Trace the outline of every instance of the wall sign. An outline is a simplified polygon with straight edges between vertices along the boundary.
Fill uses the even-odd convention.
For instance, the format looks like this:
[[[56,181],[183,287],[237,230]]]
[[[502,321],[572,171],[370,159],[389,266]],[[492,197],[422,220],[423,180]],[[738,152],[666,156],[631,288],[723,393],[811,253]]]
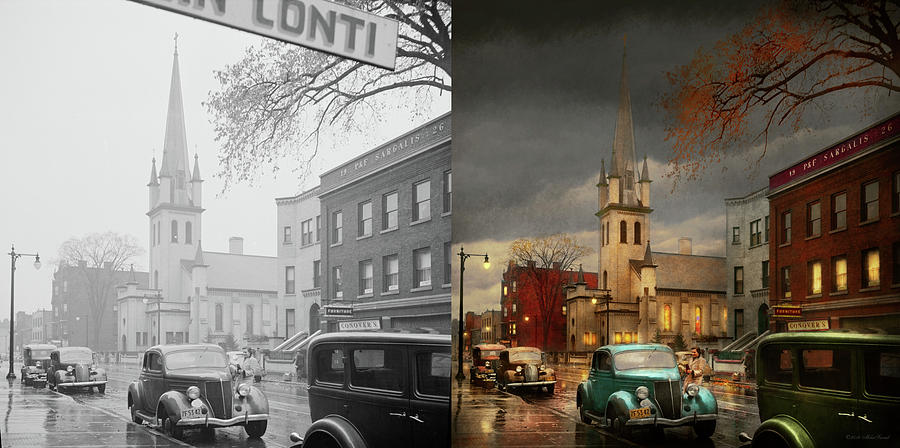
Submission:
[[[356,331],[379,330],[381,329],[381,323],[380,319],[374,319],[370,320],[350,321],[342,321],[338,323],[339,331]]]

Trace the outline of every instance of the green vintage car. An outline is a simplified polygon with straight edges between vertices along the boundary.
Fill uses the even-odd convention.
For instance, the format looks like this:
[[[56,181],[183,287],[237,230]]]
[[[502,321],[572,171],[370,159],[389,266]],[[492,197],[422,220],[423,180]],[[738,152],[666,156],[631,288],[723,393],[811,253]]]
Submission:
[[[776,448],[850,446],[897,446],[900,441],[900,426],[895,422],[900,409],[900,336],[844,330],[838,331],[783,333],[774,334],[762,340],[757,351],[757,399],[761,424],[752,437],[752,447],[772,447]],[[751,439],[743,432],[739,438],[745,442]]]
[[[716,399],[710,391],[703,387],[690,384],[685,393],[672,349],[662,344],[620,344],[600,347],[594,352],[588,379],[580,384],[577,391],[577,405],[583,423],[599,422],[611,428],[620,435],[628,436],[632,429],[646,429],[660,436],[664,427],[692,426],[698,437],[707,438],[715,432],[718,409]]]

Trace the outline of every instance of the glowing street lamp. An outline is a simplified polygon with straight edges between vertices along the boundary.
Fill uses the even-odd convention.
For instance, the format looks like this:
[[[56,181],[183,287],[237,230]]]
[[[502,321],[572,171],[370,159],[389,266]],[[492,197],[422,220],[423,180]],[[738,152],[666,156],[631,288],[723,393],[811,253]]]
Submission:
[[[463,289],[464,281],[465,261],[472,256],[484,257],[483,266],[486,270],[490,268],[490,262],[487,254],[471,254],[465,253],[462,246],[458,254],[460,258],[459,308],[458,351],[458,372],[455,378],[459,381],[463,381],[465,377],[463,370],[463,363],[464,325],[465,317],[463,313]]]

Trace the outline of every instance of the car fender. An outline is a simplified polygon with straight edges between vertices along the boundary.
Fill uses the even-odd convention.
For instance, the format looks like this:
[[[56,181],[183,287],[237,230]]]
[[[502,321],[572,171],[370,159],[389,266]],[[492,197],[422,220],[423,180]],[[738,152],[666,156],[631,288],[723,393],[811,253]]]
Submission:
[[[788,415],[781,414],[768,419],[762,423],[756,431],[753,438],[753,447],[759,447],[764,440],[760,440],[760,436],[767,432],[773,432],[779,435],[788,443],[789,447],[797,447],[810,448],[815,446],[813,439],[804,427],[799,421]]]
[[[341,416],[332,414],[325,417],[314,422],[308,429],[303,440],[303,446],[311,446],[310,443],[321,437],[329,437],[335,440],[341,448],[367,448],[366,443],[356,427],[347,419]]]
[[[159,409],[164,408],[167,414],[174,424],[180,420],[182,411],[191,408],[190,401],[184,393],[176,391],[168,391],[161,395],[156,406],[157,414],[157,418],[159,418]]]
[[[249,413],[254,414],[269,414],[269,406],[267,398],[263,392],[258,388],[251,385],[249,393],[247,397],[243,397],[242,403],[248,408]]]
[[[141,391],[140,382],[136,381],[130,383],[128,389],[128,395],[129,401],[135,405],[137,410],[144,410],[145,406],[143,404],[143,397]]]
[[[579,383],[577,390],[576,407],[579,403],[585,408],[583,409],[593,411],[597,409],[595,409],[593,397],[590,396],[589,387],[587,387],[585,383]]]
[[[695,413],[700,414],[717,414],[717,402],[715,397],[710,390],[704,387],[700,387],[697,396],[693,397],[690,397],[686,394],[683,395],[682,400],[684,404],[688,404],[692,407],[690,412],[682,411],[682,415],[691,415]]]
[[[612,394],[611,394],[607,401],[607,405],[604,410],[611,405],[619,415],[624,415],[627,419],[629,415],[629,410],[639,408],[639,402],[637,398],[633,393],[626,391],[618,391]]]
[[[56,384],[64,383],[69,382],[74,382],[74,376],[69,380],[67,379],[66,370],[56,370],[53,375],[56,381]]]

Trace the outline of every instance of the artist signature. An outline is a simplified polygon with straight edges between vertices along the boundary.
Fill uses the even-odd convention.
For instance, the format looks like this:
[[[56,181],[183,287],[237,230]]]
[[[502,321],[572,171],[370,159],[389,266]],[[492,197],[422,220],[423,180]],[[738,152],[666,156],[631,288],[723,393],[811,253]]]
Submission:
[[[844,437],[848,440],[889,440],[891,437],[891,435],[874,434],[865,434],[861,435],[857,434],[848,434]]]

